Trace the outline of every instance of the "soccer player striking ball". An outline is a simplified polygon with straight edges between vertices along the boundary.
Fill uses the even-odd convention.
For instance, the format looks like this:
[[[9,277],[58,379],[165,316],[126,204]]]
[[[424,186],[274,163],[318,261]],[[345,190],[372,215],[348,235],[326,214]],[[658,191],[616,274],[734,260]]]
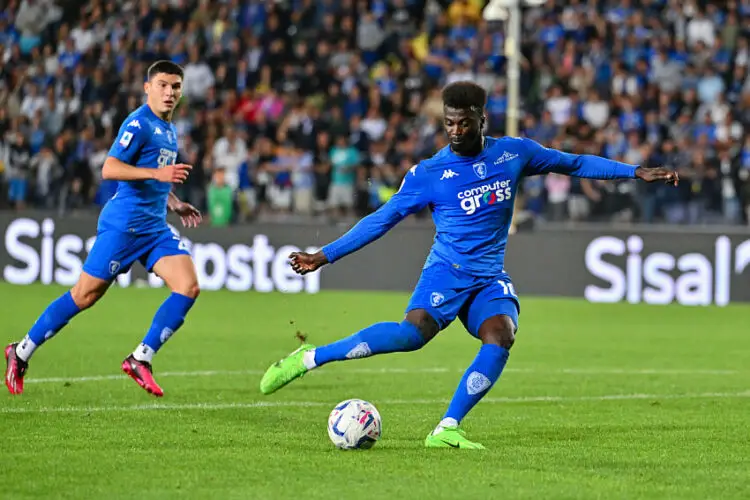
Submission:
[[[7,363],[5,382],[10,394],[21,394],[29,360],[36,349],[53,336],[78,314],[96,303],[105,293],[116,276],[126,272],[136,260],[163,279],[172,291],[157,312],[143,342],[122,362],[122,369],[148,392],[156,396],[163,396],[163,391],[152,376],[151,358],[182,324],[199,293],[197,277],[189,252],[166,222],[167,208],[178,214],[186,227],[196,227],[202,219],[199,210],[179,200],[171,191],[173,183],[182,183],[187,178],[191,165],[176,164],[178,149],[176,128],[171,121],[173,112],[181,97],[183,72],[181,67],[169,61],[158,61],[149,67],[144,87],[148,101],[129,115],[122,124],[103,167],[102,178],[119,181],[117,191],[102,210],[98,222],[96,240],[84,264],[82,273],[73,288],[50,304],[20,342],[8,345],[4,351]]]
[[[420,162],[407,173],[398,193],[376,212],[363,219],[347,233],[315,254],[297,252],[290,255],[292,268],[299,274],[312,272],[327,264],[332,263],[376,240],[407,216],[429,206],[436,226],[435,240],[407,309],[404,321],[375,324],[349,337],[321,347],[306,344],[270,367],[261,380],[260,389],[265,394],[272,393],[308,371],[330,362],[365,357],[382,353],[412,351],[422,347],[458,317],[471,335],[480,338],[482,345],[478,354],[464,375],[444,417],[425,441],[426,447],[482,449],[483,445],[468,440],[459,425],[464,418],[497,381],[506,364],[518,325],[519,301],[509,276],[504,269],[504,256],[517,185],[523,176],[555,172],[571,176],[600,179],[620,179],[637,178],[648,182],[659,181],[677,184],[678,174],[665,168],[641,168],[590,155],[575,155],[545,148],[530,139],[505,137],[499,139],[483,136],[485,93],[482,87],[470,82],[456,82],[443,89],[444,126],[451,143],[431,158]]]

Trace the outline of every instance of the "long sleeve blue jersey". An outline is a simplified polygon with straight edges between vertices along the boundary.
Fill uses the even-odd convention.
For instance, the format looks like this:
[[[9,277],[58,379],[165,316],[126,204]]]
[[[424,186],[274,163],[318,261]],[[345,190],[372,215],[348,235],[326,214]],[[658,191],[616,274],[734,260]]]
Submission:
[[[485,137],[483,152],[474,157],[458,156],[447,146],[430,158],[420,162],[407,173],[398,192],[384,205],[361,221],[339,239],[325,246],[322,250],[328,261],[332,263],[374,241],[382,236],[404,218],[429,206],[436,229],[434,242],[425,267],[436,261],[446,263],[466,273],[477,276],[494,276],[504,272],[504,257],[518,184],[524,176],[555,173],[584,178],[601,179],[635,178],[636,166],[626,164],[591,155],[575,155],[544,147],[530,139],[505,137],[498,138]]]

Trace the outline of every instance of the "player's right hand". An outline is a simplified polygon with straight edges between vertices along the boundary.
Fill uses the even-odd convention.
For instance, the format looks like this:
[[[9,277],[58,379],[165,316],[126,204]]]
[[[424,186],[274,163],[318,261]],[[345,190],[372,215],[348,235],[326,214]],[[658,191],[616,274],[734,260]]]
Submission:
[[[294,252],[289,256],[292,269],[298,274],[303,275],[315,271],[324,265],[328,263],[326,256],[322,251],[320,251],[314,254],[310,254],[305,252]]]
[[[172,165],[168,165],[160,169],[156,169],[155,178],[162,182],[181,184],[187,179],[192,166],[187,164],[176,164]]]

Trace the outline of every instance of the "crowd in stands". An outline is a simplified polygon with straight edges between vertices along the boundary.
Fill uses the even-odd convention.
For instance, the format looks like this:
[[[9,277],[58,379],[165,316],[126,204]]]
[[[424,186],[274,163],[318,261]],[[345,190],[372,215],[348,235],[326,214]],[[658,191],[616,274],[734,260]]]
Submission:
[[[505,134],[507,93],[504,21],[484,19],[482,0],[157,0],[93,1],[9,0],[0,18],[0,208],[23,210],[26,206],[58,210],[97,209],[113,194],[113,182],[101,180],[101,165],[124,117],[143,102],[145,69],[156,59],[170,59],[185,67],[184,98],[174,116],[180,137],[180,161],[195,165],[188,182],[178,187],[178,194],[207,213],[215,226],[282,214],[357,217],[378,209],[396,190],[409,167],[447,144],[441,126],[440,89],[447,83],[468,78],[488,88],[488,135]],[[682,181],[677,189],[626,181],[588,181],[553,175],[525,179],[517,201],[519,210],[545,220],[577,220],[747,224],[750,203],[750,0],[550,0],[544,6],[524,10],[521,66],[522,112],[520,133],[550,147],[576,153],[596,154],[644,166],[666,165],[679,170]]]

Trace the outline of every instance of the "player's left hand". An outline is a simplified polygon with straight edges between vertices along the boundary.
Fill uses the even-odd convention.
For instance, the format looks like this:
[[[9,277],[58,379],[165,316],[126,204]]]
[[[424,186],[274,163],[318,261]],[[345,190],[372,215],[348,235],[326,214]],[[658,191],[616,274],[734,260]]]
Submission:
[[[656,182],[660,181],[677,186],[679,182],[679,176],[676,171],[663,167],[648,168],[638,167],[635,172],[636,177],[647,182]]]
[[[190,204],[181,201],[176,203],[172,207],[172,211],[180,216],[183,226],[190,228],[197,227],[202,221],[202,216],[199,210]]]

